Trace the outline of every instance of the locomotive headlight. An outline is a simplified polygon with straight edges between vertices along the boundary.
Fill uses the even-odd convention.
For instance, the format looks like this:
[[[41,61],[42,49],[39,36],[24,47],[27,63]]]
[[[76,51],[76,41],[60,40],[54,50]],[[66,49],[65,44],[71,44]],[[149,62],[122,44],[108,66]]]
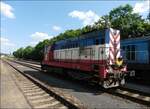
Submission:
[[[120,57],[121,58],[117,58],[116,61],[116,65],[120,67],[123,63],[123,59]]]

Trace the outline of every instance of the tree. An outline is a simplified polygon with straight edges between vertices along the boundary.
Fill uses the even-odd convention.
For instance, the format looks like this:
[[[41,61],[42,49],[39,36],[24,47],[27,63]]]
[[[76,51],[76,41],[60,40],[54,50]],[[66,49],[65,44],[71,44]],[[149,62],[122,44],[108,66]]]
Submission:
[[[141,16],[137,13],[133,13],[133,8],[129,5],[128,4],[124,6],[118,6],[120,7],[116,8],[109,12],[109,17],[111,24],[112,27],[120,30],[121,32],[121,36],[124,38],[128,38],[129,35],[133,36],[131,37],[136,37],[134,36],[138,37],[143,35],[144,34],[145,34],[144,22],[145,23]]]
[[[93,28],[101,30],[102,29],[108,28],[112,26],[111,25],[109,19],[109,15],[105,15],[101,17],[100,18],[97,22],[94,23]]]
[[[47,39],[43,41],[38,43],[35,47],[32,54],[34,56],[33,59],[38,60],[42,60],[43,58],[43,52],[44,48],[46,45],[50,45],[51,43],[51,41]]]
[[[20,48],[14,52],[13,51],[13,55],[17,58],[23,58],[24,53],[23,55],[23,53],[24,49],[22,48]]]
[[[23,58],[28,59],[32,59],[34,57],[32,55],[34,48],[30,46],[27,46],[23,51]]]

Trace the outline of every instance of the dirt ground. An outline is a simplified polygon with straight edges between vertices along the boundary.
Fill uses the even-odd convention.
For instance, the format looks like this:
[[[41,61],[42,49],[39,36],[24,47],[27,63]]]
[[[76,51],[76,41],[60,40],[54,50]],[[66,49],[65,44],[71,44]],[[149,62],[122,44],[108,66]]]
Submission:
[[[28,109],[30,108],[30,106],[27,102],[21,91],[19,89],[15,83],[11,75],[11,72],[12,74],[14,70],[0,60],[0,68],[1,66],[0,71],[1,72],[0,75],[1,75],[0,82],[0,91],[1,93],[0,108],[11,109],[21,108]]]

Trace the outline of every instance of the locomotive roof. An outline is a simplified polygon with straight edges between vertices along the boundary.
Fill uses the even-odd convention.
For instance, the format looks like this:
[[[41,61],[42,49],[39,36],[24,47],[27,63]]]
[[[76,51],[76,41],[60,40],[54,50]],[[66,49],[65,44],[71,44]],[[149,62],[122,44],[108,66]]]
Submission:
[[[150,40],[150,36],[142,36],[144,37],[131,38],[125,39],[121,41],[123,42],[136,41],[146,41]]]
[[[74,41],[78,39],[90,38],[91,37],[92,38],[97,37],[99,37],[97,36],[101,34],[101,36],[105,36],[103,34],[104,34],[104,30],[93,30],[93,31],[85,33],[81,35],[74,38],[72,38],[61,40],[55,43],[55,44],[59,44],[71,41]]]

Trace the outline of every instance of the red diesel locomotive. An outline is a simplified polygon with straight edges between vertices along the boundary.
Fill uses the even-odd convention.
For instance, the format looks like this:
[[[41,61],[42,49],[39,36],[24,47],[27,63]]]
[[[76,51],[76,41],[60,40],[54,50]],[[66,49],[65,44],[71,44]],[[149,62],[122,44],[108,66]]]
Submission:
[[[116,87],[125,84],[125,78],[124,78],[127,73],[127,69],[121,57],[120,48],[120,32],[121,31],[110,28],[109,29],[101,30],[97,30],[87,33],[84,34],[75,38],[63,40],[57,42],[51,45],[45,47],[44,52],[44,58],[41,64],[41,66],[42,70],[46,71],[47,70],[58,70],[74,78],[79,79],[88,79],[96,81],[105,88]]]

